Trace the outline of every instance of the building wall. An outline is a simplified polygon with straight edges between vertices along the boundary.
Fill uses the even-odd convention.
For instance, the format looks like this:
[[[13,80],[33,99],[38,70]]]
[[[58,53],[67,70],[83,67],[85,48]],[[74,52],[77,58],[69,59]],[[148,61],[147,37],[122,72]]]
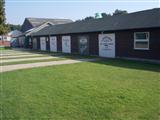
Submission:
[[[154,59],[160,59],[160,29],[146,29],[142,30],[136,30],[126,31],[122,31],[116,32],[116,56],[119,57],[128,57],[137,58]],[[134,47],[134,32],[150,32],[149,46],[149,50],[135,50]]]
[[[82,33],[78,34],[70,34],[60,35],[56,35],[57,39],[57,48],[58,52],[62,52],[62,36],[69,36],[67,35],[71,36],[71,53],[76,54],[80,53],[79,52],[79,39],[77,39],[81,36],[87,36],[89,39],[89,54],[92,55],[98,55],[98,33],[93,33],[87,34],[89,33],[82,34],[84,33],[80,34]]]
[[[92,55],[97,55],[98,57],[99,53],[99,46],[98,37],[99,33],[92,33],[90,34],[89,35],[89,40],[90,38],[89,47],[89,53]]]
[[[77,54],[79,52],[79,48],[78,50],[79,47],[78,44],[78,38],[77,34],[72,34],[71,37],[71,53]]]
[[[57,50],[58,52],[62,52],[62,43],[61,36],[59,35],[55,36],[57,37]]]
[[[11,41],[11,37],[12,38],[10,35],[6,34],[7,35],[2,35],[0,36],[0,40],[5,41]]]
[[[50,48],[50,40],[48,35],[46,38],[46,50],[48,50],[49,52]]]
[[[5,47],[9,47],[10,45],[10,41],[4,41],[0,40],[0,47],[4,46]]]
[[[74,53],[79,53],[79,39],[78,38],[82,36],[84,36],[88,38],[89,40],[89,55],[98,55],[98,33],[84,33],[86,34],[81,33],[79,34],[71,34],[71,52]]]
[[[37,49],[40,50],[40,37],[37,37]]]
[[[26,37],[22,36],[18,38],[19,47],[24,47],[25,43],[25,38]]]
[[[115,33],[116,49],[116,57],[127,57],[136,58],[153,59],[159,59],[160,61],[160,29],[142,29],[140,30],[134,30],[110,32],[104,32],[104,34],[111,33]],[[102,32],[97,32],[93,33],[88,33],[70,34],[64,34],[66,35],[70,35],[71,37],[71,53],[74,53],[79,54],[79,42],[78,37],[81,36],[88,36],[89,40],[89,55],[93,55],[98,56],[99,54],[99,50],[98,35]],[[135,50],[134,47],[134,32],[150,32],[150,36],[149,43],[150,49],[148,50]],[[62,36],[64,35],[56,35],[57,39],[57,50],[58,52],[62,52]]]

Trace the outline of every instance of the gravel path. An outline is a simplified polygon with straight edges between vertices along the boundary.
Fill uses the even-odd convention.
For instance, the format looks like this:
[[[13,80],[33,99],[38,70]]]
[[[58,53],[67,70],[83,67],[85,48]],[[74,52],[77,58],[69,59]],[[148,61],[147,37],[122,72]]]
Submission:
[[[55,65],[59,65],[70,64],[84,62],[94,61],[98,59],[78,59],[76,60],[63,60],[59,61],[45,62],[34,63],[24,64],[10,65],[4,66],[0,66],[1,68],[0,73],[10,71],[22,69],[32,68],[37,67],[51,66]]]

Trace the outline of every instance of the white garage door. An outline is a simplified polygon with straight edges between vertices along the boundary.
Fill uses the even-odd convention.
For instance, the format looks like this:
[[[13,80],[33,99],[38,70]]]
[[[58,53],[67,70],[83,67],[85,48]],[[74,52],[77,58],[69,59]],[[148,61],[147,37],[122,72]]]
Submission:
[[[71,37],[69,36],[62,36],[62,52],[65,53],[71,53]]]
[[[114,33],[112,34],[99,34],[99,56],[104,57],[114,58],[115,56],[115,34]]]
[[[45,37],[41,37],[40,40],[40,46],[41,50],[45,51],[46,49],[46,41]]]
[[[57,52],[57,38],[55,37],[50,37],[50,51]]]

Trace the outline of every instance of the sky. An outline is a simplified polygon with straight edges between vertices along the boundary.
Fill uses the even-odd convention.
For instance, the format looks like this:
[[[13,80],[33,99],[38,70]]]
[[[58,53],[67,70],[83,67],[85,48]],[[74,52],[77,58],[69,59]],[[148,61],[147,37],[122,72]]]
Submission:
[[[6,18],[6,22],[12,24],[23,24],[25,18],[27,17],[46,18],[63,18],[75,20],[81,19],[86,17],[87,16],[94,16],[95,13],[102,13],[104,12],[109,13],[113,13],[116,9],[127,10],[129,13],[132,12],[155,8],[160,7],[160,0],[5,0]]]

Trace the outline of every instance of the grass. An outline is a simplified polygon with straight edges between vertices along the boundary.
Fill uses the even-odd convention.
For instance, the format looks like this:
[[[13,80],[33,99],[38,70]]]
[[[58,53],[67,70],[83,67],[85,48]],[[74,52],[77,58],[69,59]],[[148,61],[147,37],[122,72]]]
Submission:
[[[4,58],[6,57],[0,59],[3,60],[7,60],[12,59],[16,59],[29,58],[43,57],[51,57],[49,56],[57,57],[61,57],[71,59],[77,59],[90,58],[97,58],[93,56],[88,56],[76,55],[62,54],[56,54],[58,55],[52,54],[38,54],[40,55],[32,56],[26,56],[28,55],[20,57],[16,57],[6,58],[8,57]],[[22,55],[17,55],[20,56]]]
[[[10,50],[12,48],[10,47],[0,47],[0,51],[3,50]]]
[[[16,56],[19,55],[29,55],[29,53],[19,53],[17,54],[16,52],[13,54],[6,54],[1,56],[15,56],[16,54]],[[3,54],[2,51],[1,53]]]
[[[2,63],[0,65],[2,66],[9,65],[22,64],[34,63],[41,62],[49,62],[54,61],[65,60],[67,58],[52,58],[54,59],[50,59],[38,60],[31,60],[27,61],[29,60],[23,61],[12,62]]]
[[[71,59],[78,59],[87,58],[91,58],[87,56],[82,57],[84,56],[70,56],[72,55],[68,56],[70,55],[65,55],[65,56],[59,58],[47,59],[42,60],[44,59],[40,60],[27,60],[27,59],[24,61],[9,62],[4,63],[0,63],[0,67],[1,66],[11,65],[22,64],[37,63],[38,62],[46,62],[57,61]],[[13,59],[28,58],[43,57],[45,56],[33,56],[35,57],[31,56],[33,57],[30,56],[28,57],[22,57],[14,58],[10,58],[8,59]],[[5,60],[8,60],[6,57]]]
[[[39,57],[37,58],[42,57],[50,57],[46,55],[37,55],[35,56],[27,56],[17,57],[5,58],[1,58],[1,60],[5,60],[16,59],[20,59],[27,58],[25,59],[30,58],[35,58]]]
[[[1,104],[2,116],[1,116],[3,120],[26,120],[30,119],[37,120],[76,120],[144,120],[156,120],[160,119],[160,103],[159,105],[160,97],[160,65],[146,63],[142,62],[138,62],[123,60],[114,60],[102,60],[95,62],[88,62],[69,65],[54,66],[21,70],[16,71],[8,72],[1,74],[1,83],[2,87],[1,96]]]
[[[38,53],[41,54],[48,55],[61,56],[69,57],[70,59],[70,57],[74,58],[72,57],[77,58],[95,58],[96,56],[85,55],[81,55],[74,53],[76,54],[71,53],[73,54],[69,53],[68,55],[68,53],[56,52],[48,51],[34,50],[24,50],[23,52],[33,53],[38,54]]]

